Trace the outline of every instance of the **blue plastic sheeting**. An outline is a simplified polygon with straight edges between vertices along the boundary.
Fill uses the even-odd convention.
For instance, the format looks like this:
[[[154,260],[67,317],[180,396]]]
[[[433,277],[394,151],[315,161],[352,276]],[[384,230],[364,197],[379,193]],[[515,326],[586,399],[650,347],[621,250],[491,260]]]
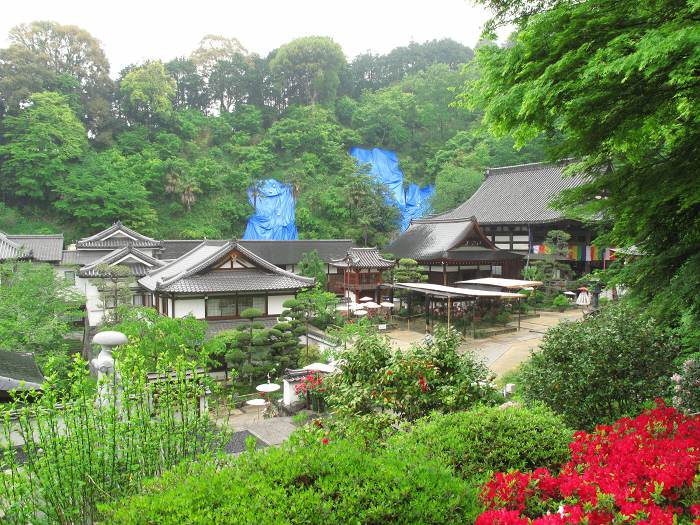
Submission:
[[[248,199],[255,209],[255,213],[249,219],[243,236],[243,240],[298,240],[298,234],[295,222],[295,203],[291,187],[273,179],[269,179],[257,184],[257,196],[253,189],[248,189]]]
[[[389,189],[390,197],[389,202],[399,208],[401,214],[400,221],[402,232],[407,229],[412,219],[420,218],[430,213],[430,199],[435,191],[434,186],[430,185],[422,188],[415,184],[411,184],[404,190],[404,176],[399,167],[399,162],[396,153],[392,151],[375,148],[371,150],[355,147],[350,149],[350,155],[356,159],[358,164],[369,164],[371,168],[369,174]]]

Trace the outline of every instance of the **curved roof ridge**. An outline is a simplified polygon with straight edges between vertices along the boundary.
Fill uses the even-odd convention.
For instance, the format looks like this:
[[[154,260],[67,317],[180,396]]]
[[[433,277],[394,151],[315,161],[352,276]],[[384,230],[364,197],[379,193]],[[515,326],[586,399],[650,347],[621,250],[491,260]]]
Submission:
[[[545,161],[541,162],[526,163],[515,165],[496,167],[490,167],[485,170],[485,177],[488,178],[488,176],[509,173],[520,173],[525,174],[528,172],[543,169],[548,169],[554,167],[563,167],[573,163],[576,160],[572,158],[567,158],[556,161],[549,162]]]

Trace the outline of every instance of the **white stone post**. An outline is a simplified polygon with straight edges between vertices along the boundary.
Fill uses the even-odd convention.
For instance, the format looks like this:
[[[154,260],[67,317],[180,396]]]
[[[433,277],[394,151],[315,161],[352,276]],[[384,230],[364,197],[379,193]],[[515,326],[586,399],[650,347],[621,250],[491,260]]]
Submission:
[[[97,375],[99,390],[99,400],[100,406],[106,406],[109,404],[110,394],[116,380],[115,373],[115,362],[112,353],[114,347],[120,345],[126,344],[128,340],[127,336],[121,332],[113,331],[105,331],[95,335],[92,342],[101,346],[101,350],[97,358],[93,359],[91,364]]]

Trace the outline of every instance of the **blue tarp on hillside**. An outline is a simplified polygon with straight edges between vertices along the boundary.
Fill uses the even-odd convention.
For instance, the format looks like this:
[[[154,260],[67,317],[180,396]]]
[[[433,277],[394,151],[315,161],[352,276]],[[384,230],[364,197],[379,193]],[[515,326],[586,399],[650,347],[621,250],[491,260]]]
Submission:
[[[404,176],[399,167],[399,162],[396,153],[392,151],[375,148],[371,150],[355,147],[350,149],[350,155],[356,159],[359,164],[369,164],[371,168],[369,174],[388,188],[391,196],[390,202],[399,208],[401,215],[400,221],[402,232],[407,229],[412,219],[420,218],[430,213],[430,199],[434,193],[434,186],[430,185],[422,188],[415,184],[411,184],[404,190]]]
[[[249,203],[255,207],[255,214],[249,218],[243,240],[298,240],[298,234],[295,222],[295,204],[291,187],[273,179],[268,179],[258,184],[255,193],[252,188],[248,190]]]

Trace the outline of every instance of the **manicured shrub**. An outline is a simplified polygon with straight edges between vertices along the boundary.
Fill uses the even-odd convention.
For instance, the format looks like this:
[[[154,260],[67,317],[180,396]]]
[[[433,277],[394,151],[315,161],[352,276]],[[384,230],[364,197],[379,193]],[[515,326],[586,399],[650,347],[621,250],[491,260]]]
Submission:
[[[244,454],[219,471],[211,465],[190,465],[165,475],[150,486],[145,494],[112,504],[106,522],[117,524],[199,524],[226,523],[246,524],[277,523],[332,524],[339,523],[389,523],[460,524],[467,523],[465,517],[477,507],[476,492],[465,482],[452,476],[448,470],[435,463],[396,452],[371,455],[347,442],[318,443],[314,446],[278,448]]]
[[[442,415],[436,414],[418,422],[407,432],[399,434],[389,440],[387,447],[410,456],[433,458],[452,469],[458,475],[464,478],[486,479],[495,471],[514,469],[554,468],[564,463],[568,457],[568,447],[574,431],[567,427],[560,418],[540,404],[529,408],[513,407],[506,408],[481,406],[468,411]]]
[[[476,525],[541,525],[630,523],[661,525],[700,523],[700,487],[697,482],[700,463],[700,418],[685,416],[659,402],[656,408],[633,419],[623,418],[611,426],[599,426],[594,433],[578,432],[571,446],[571,458],[557,474],[544,469],[527,472],[514,471],[496,474],[485,486],[481,496],[488,510],[476,520]]]
[[[568,300],[565,296],[560,294],[553,298],[552,305],[560,311],[564,311],[569,305],[569,301]]]
[[[564,322],[549,329],[543,339],[539,351],[521,368],[522,392],[525,399],[541,401],[563,416],[567,423],[576,428],[591,428],[598,423],[609,423],[623,416],[637,414],[644,408],[644,404],[668,393],[668,379],[674,358],[678,355],[679,347],[675,339],[658,331],[655,321],[621,301],[607,306],[595,316],[580,322]]]

